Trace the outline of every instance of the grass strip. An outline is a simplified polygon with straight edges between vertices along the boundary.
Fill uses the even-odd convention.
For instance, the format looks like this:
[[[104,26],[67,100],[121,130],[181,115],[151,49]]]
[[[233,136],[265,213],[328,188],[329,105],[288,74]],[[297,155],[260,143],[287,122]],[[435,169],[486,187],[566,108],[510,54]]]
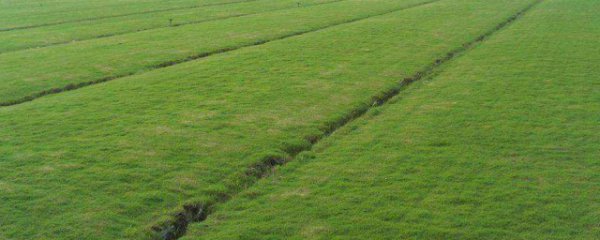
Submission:
[[[600,4],[592,1],[546,0],[520,19],[463,55],[449,62],[383,106],[372,109],[363,118],[358,119],[315,146],[314,151],[301,153],[294,162],[270,171],[270,176],[226,203],[217,207],[207,221],[192,226],[185,239],[415,239],[595,239],[600,233],[597,224],[599,217],[599,126],[596,114],[600,109],[598,88],[589,88],[600,75],[599,69],[595,68],[600,50],[595,44],[600,34],[600,17],[596,14]]]
[[[108,38],[76,43],[68,45],[3,54],[0,60],[0,100],[0,106],[8,106],[30,101],[45,95],[63,92],[140,73],[202,58],[215,54],[262,44],[361,20],[372,17],[423,5],[438,0],[410,0],[400,1],[378,0],[350,0],[347,1],[298,9],[280,11],[201,24],[189,25],[177,28],[160,29]]]
[[[104,19],[98,20],[56,25],[41,28],[29,29],[18,31],[0,32],[0,49],[0,53],[12,52],[30,48],[38,48],[65,44],[92,39],[103,38],[160,28],[180,26],[224,19],[251,15],[259,13],[289,8],[305,7],[316,4],[324,4],[343,0],[305,0],[300,2],[289,0],[260,0],[258,1],[245,1],[240,3],[179,10],[165,11]]]
[[[524,7],[532,1],[510,0],[458,1],[448,0],[348,24],[211,57],[129,77],[126,81],[117,81],[46,97],[37,101],[0,109],[0,168],[12,171],[0,171],[1,201],[0,216],[9,216],[0,223],[0,237],[12,239],[51,238],[70,239],[92,238],[96,239],[141,238],[154,232],[152,227],[169,225],[183,206],[221,199],[251,183],[248,177],[248,166],[260,166],[264,159],[276,159],[309,145],[336,123],[358,107],[372,105],[374,95],[396,85],[398,80],[410,76],[437,59],[443,58],[449,52],[476,38]]]

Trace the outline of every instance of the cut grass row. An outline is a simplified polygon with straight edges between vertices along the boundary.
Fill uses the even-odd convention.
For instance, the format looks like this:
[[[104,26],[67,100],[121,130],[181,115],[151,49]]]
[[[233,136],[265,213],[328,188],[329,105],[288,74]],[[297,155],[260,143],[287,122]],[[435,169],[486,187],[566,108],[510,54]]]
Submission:
[[[194,225],[185,239],[594,239],[600,238],[600,148],[600,127],[597,114],[600,110],[600,70],[597,66],[600,50],[596,40],[600,38],[600,2],[585,0],[546,0],[508,28],[447,65],[433,77],[414,84],[385,106],[373,109],[367,116],[352,123],[319,144],[310,152],[304,152],[288,165],[273,170],[270,176],[217,209],[204,223]]]
[[[323,135],[331,125],[358,108],[370,106],[374,95],[396,86],[397,82],[492,28],[532,2],[520,0],[489,0],[473,1],[447,0],[319,31],[182,64],[108,83],[46,97],[37,101],[0,109],[0,168],[11,171],[0,171],[1,202],[0,216],[11,216],[0,220],[0,237],[12,239],[50,238],[73,239],[90,238],[99,239],[138,238],[149,233],[152,226],[172,220],[169,213],[176,212],[186,203],[206,202],[225,197],[253,181],[244,177],[249,167],[273,156],[282,156],[307,146],[311,140]]]
[[[162,28],[142,32],[63,45],[2,54],[0,60],[0,105],[10,105],[27,101],[46,95],[110,80],[207,56],[212,54],[264,43],[270,41],[289,37],[396,11],[399,11],[437,0],[405,0],[401,1],[379,0],[349,0],[329,4],[277,11],[242,17],[198,24],[187,25],[175,28]]]
[[[59,25],[65,23],[79,22],[93,20],[122,16],[133,15],[189,8],[195,8],[213,5],[235,3],[242,1],[254,1],[252,0],[175,0],[171,1],[155,0],[121,0],[97,1],[99,0],[85,1],[18,1],[4,0],[0,2],[0,16],[3,20],[0,24],[0,31],[9,31],[53,25]]]
[[[155,12],[80,22],[68,23],[43,27],[0,32],[0,54],[2,53],[30,48],[43,47],[90,39],[105,37],[142,31],[156,28],[177,26],[252,14],[288,8],[295,8],[299,7],[297,3],[301,3],[300,7],[311,6],[309,5],[338,1],[340,0],[305,0],[301,1],[285,0],[259,0],[257,1],[248,1],[235,4],[220,5],[197,8],[188,8],[179,10]]]

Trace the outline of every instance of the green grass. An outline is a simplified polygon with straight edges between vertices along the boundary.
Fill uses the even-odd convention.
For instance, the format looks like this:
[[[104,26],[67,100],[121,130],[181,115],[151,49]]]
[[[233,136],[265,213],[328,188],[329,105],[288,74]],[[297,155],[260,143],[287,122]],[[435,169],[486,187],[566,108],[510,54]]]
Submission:
[[[399,10],[430,0],[407,0],[401,1],[379,0],[350,0],[330,4],[284,10],[255,15],[190,25],[173,28],[164,28],[124,35],[38,49],[0,54],[0,104],[14,103],[34,97],[52,89],[67,89],[80,84],[85,84],[118,76],[134,74],[155,68],[166,62],[184,60],[189,57],[258,43],[340,24],[395,10]]]
[[[5,31],[16,28],[24,28],[50,24],[58,24],[63,22],[82,21],[88,19],[116,16],[168,9],[187,8],[199,6],[243,1],[241,0],[172,0],[168,1],[160,0],[87,0],[83,1],[79,0],[30,0],[26,1],[16,0],[2,0],[0,3],[0,29]]]
[[[150,232],[150,227],[165,220],[184,203],[210,201],[235,192],[252,181],[243,176],[249,167],[269,156],[286,154],[284,150],[303,147],[308,145],[307,138],[321,135],[326,127],[358,108],[369,106],[373,96],[395,86],[397,82],[492,28],[533,1],[521,0],[486,0],[476,1],[446,0],[436,3],[389,14],[219,55],[76,90],[49,96],[34,101],[0,109],[0,169],[11,169],[0,173],[0,216],[11,216],[0,220],[0,238],[17,239],[106,239],[141,238]]]
[[[69,43],[73,41],[77,41],[123,34],[157,28],[183,25],[232,17],[289,8],[298,8],[297,1],[291,0],[259,0],[235,4],[219,5],[197,8],[186,9],[125,16],[81,22],[68,23],[43,27],[26,29],[12,31],[0,32],[0,53],[30,48]],[[300,2],[302,7],[309,6],[314,4],[331,2],[336,0],[305,0]]]
[[[386,105],[373,109],[364,117],[350,124],[285,166],[273,170],[270,176],[215,210],[204,223],[193,226],[186,239],[600,239],[600,124],[598,116],[600,109],[599,78],[600,2],[585,0],[546,0],[512,25],[492,36],[489,40],[451,61],[433,76],[411,86]]]

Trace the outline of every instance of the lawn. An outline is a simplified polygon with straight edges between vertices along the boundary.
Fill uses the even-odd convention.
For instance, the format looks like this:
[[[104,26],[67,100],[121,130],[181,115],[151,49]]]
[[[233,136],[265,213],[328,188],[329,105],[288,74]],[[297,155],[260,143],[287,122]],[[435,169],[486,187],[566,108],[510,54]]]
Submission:
[[[161,226],[173,219],[170,213],[180,211],[182,204],[218,201],[237,192],[255,180],[247,174],[248,168],[274,156],[284,156],[310,144],[309,140],[321,137],[331,126],[355,111],[371,105],[373,97],[395,87],[402,78],[412,75],[466,43],[476,39],[533,2],[522,0],[491,0],[473,1],[447,0],[433,3],[352,22],[292,37],[151,71],[121,79],[44,97],[31,102],[0,108],[0,168],[12,170],[0,172],[0,181],[4,194],[0,195],[0,216],[12,216],[0,219],[0,237],[12,239],[28,239],[37,238],[70,239],[90,238],[99,239],[143,238],[153,234],[152,227]]]

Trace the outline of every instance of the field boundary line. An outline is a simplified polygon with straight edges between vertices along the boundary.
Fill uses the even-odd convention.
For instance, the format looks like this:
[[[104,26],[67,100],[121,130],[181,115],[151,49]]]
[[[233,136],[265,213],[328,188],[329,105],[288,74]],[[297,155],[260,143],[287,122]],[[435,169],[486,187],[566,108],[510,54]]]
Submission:
[[[266,156],[245,170],[240,179],[233,182],[244,183],[242,187],[238,187],[231,185],[227,186],[228,192],[219,193],[216,199],[198,203],[192,203],[183,205],[181,211],[174,213],[169,221],[159,223],[151,228],[155,236],[165,240],[173,240],[182,237],[185,233],[189,224],[204,221],[213,212],[216,205],[224,203],[244,190],[255,184],[259,179],[269,176],[271,171],[275,168],[295,159],[300,153],[309,151],[319,142],[356,119],[362,117],[370,110],[376,107],[384,105],[412,83],[427,77],[432,77],[438,68],[449,61],[467,52],[496,33],[507,27],[528,12],[534,7],[544,0],[534,0],[525,7],[512,15],[489,30],[470,41],[465,43],[461,46],[446,53],[443,57],[439,58],[411,76],[403,79],[395,86],[389,89],[384,90],[371,98],[370,104],[364,104],[352,110],[346,115],[336,121],[326,124],[322,129],[322,133],[317,135],[303,137],[311,144],[284,148],[281,155]]]
[[[141,12],[136,12],[106,16],[95,17],[82,19],[78,19],[48,23],[39,24],[24,26],[17,27],[5,28],[0,29],[0,32],[4,32],[17,30],[30,29],[34,28],[52,26],[70,23],[77,23],[79,22],[92,21],[120,17],[138,15],[154,13],[180,10],[191,9],[214,6],[228,5],[242,3],[258,1],[260,0],[244,0],[242,1],[229,2],[221,3],[217,3],[207,4],[192,6],[180,7],[161,9],[150,10]]]
[[[200,53],[183,58],[164,62],[149,66],[132,72],[105,77],[85,82],[67,84],[63,87],[47,89],[18,99],[0,102],[0,107],[12,106],[32,101],[45,96],[74,90],[93,85],[119,79],[130,76],[137,75],[164,68],[208,57],[214,55],[233,51],[249,47],[257,46],[272,42],[323,30],[368,19],[374,17],[382,16],[388,14],[422,6],[437,2],[442,0],[431,0],[409,5],[366,16],[343,21],[329,25],[315,28],[313,29],[294,32],[270,39],[264,39],[253,42],[230,47],[223,48],[211,51]]]
[[[130,31],[111,33],[99,35],[92,37],[75,39],[71,40],[40,45],[13,49],[0,52],[0,56],[2,54],[18,52],[33,49],[37,49],[49,47],[54,46],[72,44],[72,43],[89,41],[99,39],[136,33],[158,29],[179,27],[188,25],[199,24],[209,22],[218,21],[247,16],[269,13],[284,10],[299,8],[300,7],[295,6],[291,7],[284,7],[267,11],[264,11],[252,13],[239,14],[228,16],[221,17],[217,17],[210,19],[191,21],[167,26],[151,27],[138,29]],[[310,7],[314,6],[330,4],[344,1],[348,0],[332,0],[334,1],[318,3],[302,5],[301,7]],[[239,3],[245,3],[244,1]],[[249,2],[254,2],[252,1],[246,1]]]

